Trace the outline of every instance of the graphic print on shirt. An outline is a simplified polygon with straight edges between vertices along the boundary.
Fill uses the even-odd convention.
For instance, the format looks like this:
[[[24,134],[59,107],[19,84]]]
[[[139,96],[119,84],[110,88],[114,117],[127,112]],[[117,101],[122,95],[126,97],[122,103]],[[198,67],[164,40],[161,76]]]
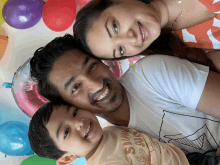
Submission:
[[[132,133],[127,130],[122,130],[121,133],[121,138],[123,143],[122,143],[124,147],[124,152],[127,156],[129,154],[134,155],[138,162],[139,162],[144,165],[154,165],[152,164],[151,163],[151,157],[150,153],[155,151],[152,143],[150,142],[147,143],[147,146],[146,146],[144,138],[141,133],[140,133],[137,131],[132,132],[134,138],[130,138],[130,133]],[[145,150],[149,151],[146,153]],[[142,149],[145,148],[145,149],[146,150]],[[148,145],[148,149],[147,147]]]
[[[214,127],[219,127],[220,123],[219,121],[217,121],[207,118],[203,118],[200,116],[189,115],[174,113],[169,111],[163,110],[164,114],[162,118],[161,126],[159,134],[160,141],[162,140],[161,139],[169,143],[171,143],[178,147],[182,149],[185,153],[186,154],[190,152],[199,152],[203,153],[206,151],[219,148],[218,132],[212,131],[214,130],[218,130]],[[185,127],[185,131],[183,128],[181,132],[181,134],[179,131],[175,133],[175,129],[172,134],[168,133],[167,134],[165,130],[163,130],[164,124],[168,121],[169,123],[170,118],[174,118],[178,120],[180,124],[179,126]],[[178,129],[178,123],[177,125],[177,131]]]

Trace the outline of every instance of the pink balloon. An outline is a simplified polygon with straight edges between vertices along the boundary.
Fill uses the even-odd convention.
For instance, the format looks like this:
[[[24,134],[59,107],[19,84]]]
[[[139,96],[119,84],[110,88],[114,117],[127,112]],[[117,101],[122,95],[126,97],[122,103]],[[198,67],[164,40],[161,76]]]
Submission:
[[[92,0],[74,0],[76,1],[77,11],[77,12],[89,2]]]
[[[13,79],[13,85],[12,92],[15,100],[17,104],[20,108],[27,116],[32,117],[34,114],[38,109],[40,107],[47,102],[49,101],[46,99],[38,93],[37,82],[32,80],[30,77],[29,73],[30,71],[30,67],[29,60],[23,64],[17,71]]]

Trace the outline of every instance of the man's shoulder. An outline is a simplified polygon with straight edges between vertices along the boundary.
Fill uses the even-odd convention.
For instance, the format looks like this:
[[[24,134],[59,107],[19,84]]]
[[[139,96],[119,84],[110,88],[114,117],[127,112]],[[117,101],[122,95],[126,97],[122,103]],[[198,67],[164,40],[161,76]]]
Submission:
[[[141,59],[135,64],[131,67],[135,66],[134,67],[137,65],[143,64],[148,64],[150,66],[154,66],[161,65],[161,62],[165,62],[180,61],[184,59],[179,60],[181,59],[180,58],[168,55],[158,54],[154,55],[150,55],[145,57]],[[143,65],[145,66],[147,65]]]
[[[179,58],[171,56],[158,54],[159,55],[150,55],[140,59],[141,60],[139,60],[125,72],[119,80],[120,81],[122,79],[133,76],[137,76],[137,74],[147,73],[151,74],[156,73],[151,71],[157,68],[159,68],[164,65],[162,64],[168,63],[181,62]]]

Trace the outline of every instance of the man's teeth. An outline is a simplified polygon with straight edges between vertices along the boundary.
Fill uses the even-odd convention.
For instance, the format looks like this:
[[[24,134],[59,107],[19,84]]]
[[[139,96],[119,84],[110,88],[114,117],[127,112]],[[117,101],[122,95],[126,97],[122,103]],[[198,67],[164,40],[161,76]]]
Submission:
[[[85,137],[86,136],[87,136],[89,132],[90,128],[90,124],[88,128],[87,129]]]
[[[108,87],[103,94],[97,98],[97,101],[99,101],[103,99],[108,95],[109,91]]]

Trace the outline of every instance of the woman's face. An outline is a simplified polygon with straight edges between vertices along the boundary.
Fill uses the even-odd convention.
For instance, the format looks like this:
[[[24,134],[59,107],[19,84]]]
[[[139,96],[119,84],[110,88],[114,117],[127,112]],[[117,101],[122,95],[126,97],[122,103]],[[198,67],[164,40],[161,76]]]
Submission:
[[[155,8],[150,4],[143,3],[142,1],[132,0],[123,0],[118,4],[116,4],[106,9],[102,13],[98,18],[93,21],[91,28],[87,31],[86,40],[89,47],[94,55],[101,58],[117,58],[125,56],[131,56],[136,55],[140,53],[148,47],[160,35],[161,29],[160,16]]]

